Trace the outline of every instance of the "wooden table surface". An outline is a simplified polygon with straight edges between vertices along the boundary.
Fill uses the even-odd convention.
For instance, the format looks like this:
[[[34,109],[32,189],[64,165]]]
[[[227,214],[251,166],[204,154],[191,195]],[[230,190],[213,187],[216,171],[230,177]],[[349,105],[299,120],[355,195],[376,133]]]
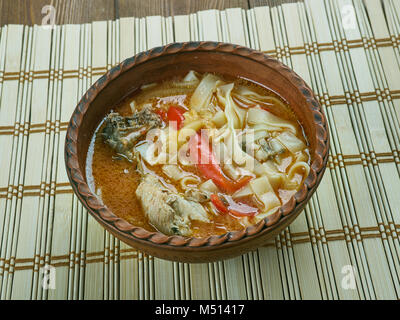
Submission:
[[[100,20],[117,19],[115,18],[131,16],[140,17],[154,15],[172,16],[193,13],[200,10],[213,9],[223,9],[227,8],[240,7],[245,9],[257,6],[275,4],[285,2],[293,2],[293,0],[0,0],[0,26],[7,24],[29,24],[27,25],[41,24],[43,18],[42,9],[45,5],[51,5],[55,7],[56,11],[56,18],[55,23],[60,24],[73,23],[77,24]]]

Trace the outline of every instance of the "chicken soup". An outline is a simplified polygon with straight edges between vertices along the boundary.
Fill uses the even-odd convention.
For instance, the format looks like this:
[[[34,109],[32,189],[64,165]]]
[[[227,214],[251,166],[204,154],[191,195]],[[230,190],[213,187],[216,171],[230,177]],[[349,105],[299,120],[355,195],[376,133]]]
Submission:
[[[191,70],[184,78],[145,85],[131,97],[108,114],[94,134],[87,159],[87,175],[91,189],[112,212],[136,226],[170,235],[204,237],[241,229],[256,223],[274,213],[297,192],[309,172],[310,157],[308,144],[301,125],[286,102],[273,92],[242,79],[229,79],[213,74],[200,74]]]

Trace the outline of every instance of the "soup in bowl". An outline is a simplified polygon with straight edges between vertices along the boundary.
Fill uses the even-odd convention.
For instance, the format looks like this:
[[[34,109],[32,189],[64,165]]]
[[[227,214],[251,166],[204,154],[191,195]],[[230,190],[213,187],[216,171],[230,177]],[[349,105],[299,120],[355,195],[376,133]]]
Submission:
[[[286,227],[300,212],[320,181],[327,161],[328,139],[326,122],[319,105],[310,89],[295,73],[279,62],[257,51],[235,45],[207,42],[176,44],[154,49],[127,60],[113,69],[97,82],[82,99],[74,113],[67,133],[66,152],[67,169],[73,188],[91,214],[118,238],[150,254],[163,258],[180,261],[205,262],[235,256],[257,247]]]

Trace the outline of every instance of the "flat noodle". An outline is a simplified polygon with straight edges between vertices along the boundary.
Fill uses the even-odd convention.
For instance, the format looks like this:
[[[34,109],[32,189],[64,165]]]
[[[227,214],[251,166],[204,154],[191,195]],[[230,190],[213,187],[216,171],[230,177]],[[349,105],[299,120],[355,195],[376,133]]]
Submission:
[[[264,204],[264,211],[267,211],[274,207],[281,205],[279,199],[276,195],[267,177],[266,176],[262,176],[260,177],[250,181],[250,187],[259,200]]]
[[[184,78],[182,82],[186,83],[191,82],[196,82],[198,83],[200,81],[198,77],[194,71],[192,70],[188,72],[188,73]]]
[[[274,207],[273,207],[269,210],[265,212],[258,214],[255,218],[255,222],[257,223],[262,220],[266,218],[274,213],[278,210],[280,206],[279,205]]]
[[[211,179],[209,179],[202,183],[199,187],[200,190],[204,192],[211,193],[209,194],[215,193],[219,191],[218,188]]]
[[[191,94],[191,92],[193,92],[194,87],[186,86],[179,87],[179,86],[175,87],[171,86],[157,86],[154,88],[150,88],[143,91],[137,95],[135,100],[139,104],[157,98],[159,98],[171,96],[186,95]]]
[[[172,88],[177,89],[182,89],[180,88],[194,90],[197,86],[199,82],[200,81],[196,80],[194,81],[185,81],[177,82],[179,81],[173,82],[172,81],[172,85],[171,83]]]
[[[291,132],[287,132],[285,131],[280,134],[276,137],[290,152],[295,153],[299,151],[304,150],[305,146],[305,144],[292,133]]]
[[[248,185],[234,193],[232,196],[235,200],[235,198],[240,198],[252,196],[254,193],[250,185]]]
[[[220,86],[217,90],[217,96],[220,101],[224,104],[224,110],[229,124],[231,124],[231,127],[235,129],[242,129],[244,124],[246,115],[246,111],[239,108],[233,100],[231,96],[232,89],[233,89],[235,84],[231,83],[223,86]]]
[[[212,120],[217,127],[220,128],[227,122],[227,119],[224,111],[218,111],[214,116],[212,119]]]
[[[203,78],[197,87],[193,94],[191,98],[190,103],[191,108],[200,113],[202,110],[208,109],[210,100],[213,93],[216,89],[217,81],[219,81],[219,78],[211,74],[206,74]]]
[[[227,118],[227,129],[229,130],[229,134],[225,140],[225,143],[230,156],[236,164],[243,166],[244,165],[251,166],[254,160],[251,156],[244,152],[240,146],[236,130],[242,126],[242,120],[243,122],[245,117],[241,118],[242,114],[237,112],[238,107],[234,103],[231,98],[231,92],[235,84],[232,83],[224,86],[219,87],[217,92],[218,99],[224,103],[224,111]]]
[[[297,134],[297,130],[295,125],[289,121],[278,117],[267,111],[257,106],[248,110],[247,117],[247,122],[251,125],[256,125],[263,124],[269,126],[269,131],[277,130],[278,128],[290,130],[292,133]]]
[[[270,106],[277,106],[278,108],[282,108],[283,110],[287,109],[286,105],[280,100],[277,98],[271,95],[267,96],[260,95],[246,87],[238,85],[236,90],[235,93],[239,98],[251,105],[255,103],[258,104],[267,104]]]
[[[279,172],[274,164],[270,162],[261,163],[257,162],[255,166],[254,171],[258,176],[266,176],[274,190],[278,189],[278,187],[282,184],[285,179],[285,175],[281,172]]]
[[[171,179],[175,181],[178,181],[185,177],[187,174],[180,169],[177,165],[163,165],[162,168],[163,173],[165,174]]]
[[[234,180],[237,180],[240,176],[240,174],[233,164],[229,163],[224,163],[224,165],[223,169],[225,174],[230,178]]]
[[[297,173],[303,176],[303,177],[307,177],[309,173],[310,169],[310,166],[305,162],[296,162],[290,169],[288,173],[288,178],[291,179],[293,178],[296,173]]]
[[[184,190],[187,190],[194,187],[194,186],[198,186],[201,181],[202,180],[198,177],[190,175],[191,176],[187,175],[189,176],[184,176],[180,181],[181,188]]]

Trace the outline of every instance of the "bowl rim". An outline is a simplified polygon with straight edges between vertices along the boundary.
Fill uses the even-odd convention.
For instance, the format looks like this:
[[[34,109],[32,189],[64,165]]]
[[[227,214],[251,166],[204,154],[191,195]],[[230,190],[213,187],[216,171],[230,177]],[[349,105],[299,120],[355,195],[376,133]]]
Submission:
[[[328,158],[329,140],[327,121],[321,107],[314,93],[301,77],[297,75],[294,71],[279,61],[260,51],[235,44],[211,41],[191,41],[189,42],[177,42],[154,48],[137,54],[123,61],[112,68],[94,83],[83,96],[77,105],[70,119],[65,140],[65,161],[67,174],[74,192],[92,216],[106,228],[125,239],[140,243],[145,242],[150,245],[167,246],[178,248],[192,248],[226,246],[238,241],[260,236],[276,229],[297,212],[296,208],[300,210],[309,199],[318,185],[325,170]],[[96,195],[92,193],[79,166],[78,155],[78,133],[85,113],[100,91],[120,75],[136,66],[161,56],[193,51],[210,52],[219,52],[244,57],[265,65],[277,71],[290,82],[298,87],[305,98],[316,125],[316,148],[312,158],[309,174],[297,192],[283,205],[274,213],[255,224],[237,231],[230,231],[222,235],[213,235],[201,238],[195,237],[185,237],[177,235],[169,236],[157,231],[153,232],[131,224],[118,216],[108,209]]]

